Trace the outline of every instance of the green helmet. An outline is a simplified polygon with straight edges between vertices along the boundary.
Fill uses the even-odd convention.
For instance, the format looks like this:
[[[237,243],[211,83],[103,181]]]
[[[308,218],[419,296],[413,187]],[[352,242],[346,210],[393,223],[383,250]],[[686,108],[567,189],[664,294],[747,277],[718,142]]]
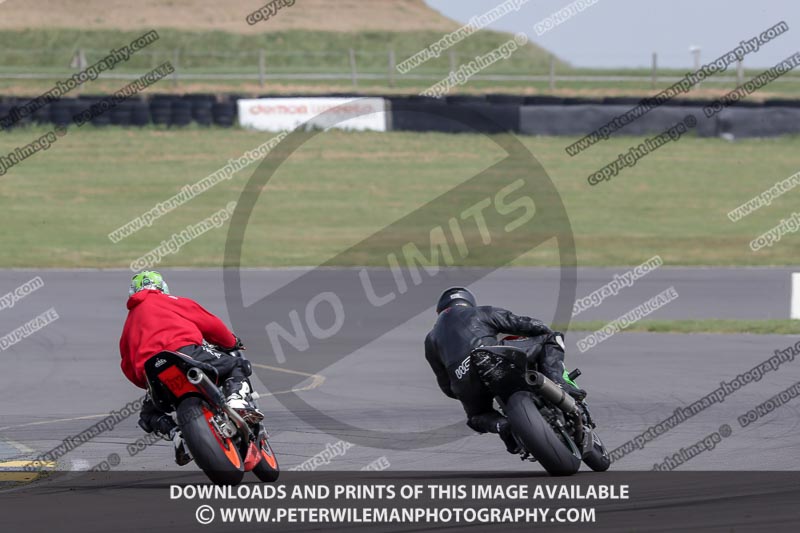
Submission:
[[[159,290],[166,294],[169,294],[169,289],[167,284],[160,273],[155,271],[143,271],[133,276],[131,282],[129,292],[131,296],[142,290]]]

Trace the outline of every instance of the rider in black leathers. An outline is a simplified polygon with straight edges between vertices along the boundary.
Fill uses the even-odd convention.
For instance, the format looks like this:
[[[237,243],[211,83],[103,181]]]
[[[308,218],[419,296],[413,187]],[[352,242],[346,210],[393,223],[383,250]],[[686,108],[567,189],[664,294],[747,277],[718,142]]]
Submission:
[[[474,295],[464,287],[453,287],[443,292],[437,306],[438,320],[425,340],[425,356],[435,374],[439,386],[444,394],[461,402],[468,418],[467,426],[480,433],[499,433],[510,453],[518,453],[518,446],[512,435],[507,419],[493,408],[493,395],[469,368],[470,352],[478,346],[498,345],[497,334],[527,336],[542,346],[536,362],[539,371],[558,384],[574,397],[582,400],[587,393],[563,380],[564,366],[564,352],[562,334],[553,331],[541,321],[523,316],[518,316],[505,309],[489,306],[477,307]]]

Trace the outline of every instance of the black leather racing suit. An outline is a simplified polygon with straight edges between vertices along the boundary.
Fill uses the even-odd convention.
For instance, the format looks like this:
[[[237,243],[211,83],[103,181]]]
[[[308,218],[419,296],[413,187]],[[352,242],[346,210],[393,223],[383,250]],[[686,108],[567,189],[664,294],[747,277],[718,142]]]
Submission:
[[[493,395],[480,381],[475,372],[460,372],[458,378],[455,371],[461,365],[468,366],[471,351],[478,347],[498,344],[497,334],[519,335],[531,337],[544,346],[538,358],[538,370],[555,382],[564,386],[563,373],[564,350],[556,339],[560,335],[538,320],[523,316],[518,316],[505,309],[488,306],[473,307],[456,305],[447,309],[440,314],[435,325],[425,340],[425,356],[435,374],[439,386],[444,394],[461,402],[468,418],[467,425],[476,431],[498,433],[501,427],[497,425],[505,420],[493,407]]]

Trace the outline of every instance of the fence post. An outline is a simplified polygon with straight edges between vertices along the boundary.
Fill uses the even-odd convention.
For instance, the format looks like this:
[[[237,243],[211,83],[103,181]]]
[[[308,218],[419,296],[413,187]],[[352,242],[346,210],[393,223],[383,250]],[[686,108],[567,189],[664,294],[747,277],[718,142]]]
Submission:
[[[556,86],[555,79],[555,56],[550,54],[549,71],[549,90],[555,90]]]
[[[351,70],[351,77],[353,86],[357,88],[358,84],[357,79],[357,70],[355,54],[354,49],[350,47],[349,52],[349,59]]]
[[[263,49],[259,49],[258,59],[259,63],[259,81],[262,88],[265,86],[265,52]]]
[[[656,90],[657,84],[657,53],[653,51],[652,56],[651,79],[651,88]]]
[[[178,73],[180,58],[180,50],[176,48],[173,53],[173,64],[174,72],[172,76],[173,84],[177,86],[178,84]]]
[[[77,67],[79,71],[83,71],[88,65],[88,61],[86,60],[85,49],[79,48],[77,54]],[[77,93],[82,94],[83,86],[82,84],[77,86]]]
[[[694,72],[700,70],[701,64],[701,48],[696,46],[692,45],[689,50],[693,57],[694,67]],[[702,83],[702,79],[695,84],[694,88],[699,88]]]
[[[455,72],[456,70],[456,57],[455,52],[452,48],[451,50],[450,48],[449,55],[450,72]]]
[[[390,87],[395,87],[395,72],[396,64],[395,51],[393,47],[390,47],[388,54],[388,83]]]
[[[737,67],[736,71],[737,79],[737,87],[742,85],[744,82],[744,73],[743,62],[740,58],[737,61]]]

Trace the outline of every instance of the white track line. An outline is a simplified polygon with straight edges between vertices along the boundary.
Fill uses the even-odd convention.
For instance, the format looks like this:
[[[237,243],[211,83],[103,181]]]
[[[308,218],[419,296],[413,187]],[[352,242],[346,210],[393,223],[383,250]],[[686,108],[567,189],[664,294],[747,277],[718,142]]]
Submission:
[[[266,393],[262,396],[274,396],[280,394],[284,394],[293,393],[315,389],[324,383],[326,378],[319,374],[313,374],[277,367],[255,363],[251,363],[252,366],[275,371],[304,376],[312,378],[312,383],[304,387],[296,387],[286,391],[279,391],[272,393]]]
[[[25,454],[34,452],[35,450],[23,444],[16,441],[6,439],[6,440],[1,441],[15,448],[22,453]]]
[[[312,383],[304,387],[296,387],[286,391],[279,391],[272,393],[266,393],[261,396],[274,396],[280,394],[284,394],[300,392],[314,389],[318,387],[324,382],[326,378],[319,374],[313,374],[277,367],[255,363],[250,363],[255,367],[297,375],[305,376],[313,379]],[[63,422],[107,417],[110,413],[89,415],[78,417],[66,418],[26,423],[22,424],[0,427],[0,431],[19,428],[51,424]],[[21,444],[30,451],[28,453],[35,451]],[[12,441],[4,441],[10,444]]]

